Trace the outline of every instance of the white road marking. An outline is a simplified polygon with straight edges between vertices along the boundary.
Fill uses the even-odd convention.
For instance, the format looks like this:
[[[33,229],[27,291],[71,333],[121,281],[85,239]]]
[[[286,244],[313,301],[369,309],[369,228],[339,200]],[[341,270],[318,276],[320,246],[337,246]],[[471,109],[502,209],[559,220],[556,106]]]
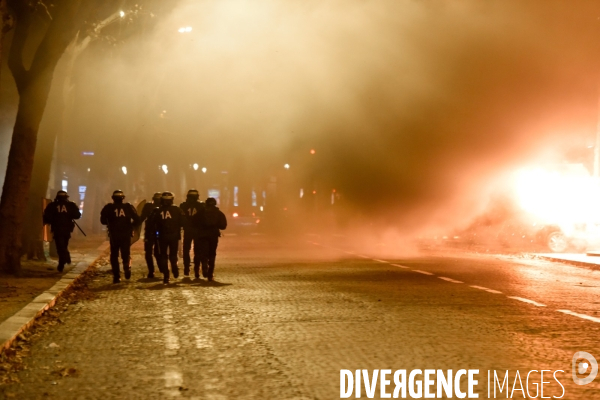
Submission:
[[[213,347],[213,342],[211,338],[203,335],[197,335],[195,336],[196,342],[196,348],[200,349]]]
[[[420,270],[413,270],[413,272],[422,273],[420,274],[429,275],[431,276],[435,274],[428,272]]]
[[[183,380],[183,378],[181,372],[177,370],[167,370],[164,375],[165,383],[165,387],[169,388],[170,387],[178,387],[182,386]]]
[[[502,294],[502,292],[488,288],[480,286],[474,285],[470,285],[470,287],[481,290],[491,293],[496,294]]]
[[[410,269],[409,267],[397,264],[390,264],[397,267],[406,269]]]
[[[388,263],[390,262],[382,260],[376,259],[371,259],[374,261],[382,263]]]
[[[524,298],[512,296],[506,296],[509,298],[513,299],[530,304],[534,305],[538,307],[546,307],[546,305]]]
[[[562,313],[580,318],[594,322],[599,323],[600,323],[600,318],[595,317],[584,314],[581,314],[573,312],[569,310],[557,310],[557,311]]]
[[[190,305],[196,305],[200,304],[198,300],[196,298],[194,293],[190,290],[182,290],[181,292],[183,296],[187,299],[187,304]]]
[[[453,283],[464,283],[464,282],[452,279],[453,278],[443,277],[437,277],[440,279]]]
[[[162,302],[165,307],[163,310],[163,334],[165,349],[164,353],[167,357],[177,355],[180,348],[180,341],[174,329],[173,323],[172,306],[171,296],[169,292],[164,291],[162,295]],[[169,397],[176,397],[181,396],[181,392],[178,388],[183,385],[183,374],[175,363],[174,365],[166,365],[164,376],[163,375],[165,389],[166,389]]]

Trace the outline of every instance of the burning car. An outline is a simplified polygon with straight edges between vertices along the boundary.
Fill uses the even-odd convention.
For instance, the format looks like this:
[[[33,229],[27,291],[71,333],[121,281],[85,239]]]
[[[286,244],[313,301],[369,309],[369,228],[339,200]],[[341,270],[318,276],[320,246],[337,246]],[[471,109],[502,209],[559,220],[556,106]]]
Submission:
[[[486,212],[475,220],[468,228],[455,234],[461,241],[473,246],[485,246],[493,249],[497,247],[519,251],[562,252],[573,251],[580,252],[600,247],[600,187],[599,180],[591,176],[583,164],[559,164],[543,167],[528,168],[517,171],[511,178],[511,187],[495,197]]]

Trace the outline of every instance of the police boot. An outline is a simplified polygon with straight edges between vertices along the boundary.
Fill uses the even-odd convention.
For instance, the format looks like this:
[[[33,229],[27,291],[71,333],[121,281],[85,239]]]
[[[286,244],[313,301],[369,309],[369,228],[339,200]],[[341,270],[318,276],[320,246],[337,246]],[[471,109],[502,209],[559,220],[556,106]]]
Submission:
[[[126,280],[129,280],[131,276],[131,267],[129,266],[124,266],[124,275]]]
[[[185,265],[184,268],[184,276],[186,276],[186,277],[190,275],[190,267],[189,265]]]
[[[168,268],[165,268],[163,272],[163,282],[164,284],[168,284],[169,282],[169,278],[170,276]]]
[[[120,276],[119,274],[115,274],[113,277],[113,284],[117,284],[120,283]]]
[[[171,267],[173,275],[174,278],[177,279],[179,275],[179,272],[177,264],[172,264],[172,267]]]
[[[200,268],[199,265],[195,265],[194,268],[194,270],[195,278],[198,279],[200,278],[200,271],[199,273]]]

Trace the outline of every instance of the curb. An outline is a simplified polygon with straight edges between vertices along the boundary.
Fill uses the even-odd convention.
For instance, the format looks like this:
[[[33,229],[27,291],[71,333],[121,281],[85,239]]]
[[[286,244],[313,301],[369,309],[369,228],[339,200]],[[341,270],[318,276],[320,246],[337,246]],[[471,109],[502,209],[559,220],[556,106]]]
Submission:
[[[583,261],[571,260],[561,258],[557,258],[548,256],[542,256],[538,255],[539,258],[547,261],[556,262],[567,264],[580,267],[584,267],[596,270],[600,268],[600,264],[598,263],[587,262]]]
[[[96,255],[86,257],[60,279],[55,285],[38,296],[18,312],[0,324],[0,355],[10,347],[21,333],[31,327],[37,318],[41,316],[45,311],[51,308],[67,289],[80,279],[80,277],[106,253],[106,249],[102,250],[99,247],[100,253]]]

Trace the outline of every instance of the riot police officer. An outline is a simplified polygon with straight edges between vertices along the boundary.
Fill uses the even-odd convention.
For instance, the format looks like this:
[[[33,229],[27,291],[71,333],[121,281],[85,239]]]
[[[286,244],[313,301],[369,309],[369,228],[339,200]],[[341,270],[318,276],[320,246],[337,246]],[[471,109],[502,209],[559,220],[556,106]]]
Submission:
[[[140,219],[134,206],[129,203],[124,203],[124,193],[120,190],[115,190],[112,195],[113,203],[106,204],[101,211],[101,223],[107,225],[109,234],[110,244],[110,259],[113,275],[113,283],[120,283],[119,251],[123,264],[124,274],[126,279],[130,279],[131,275],[131,262],[130,253],[131,239],[135,225],[139,225]]]
[[[159,254],[159,269],[163,274],[163,283],[169,283],[169,260],[174,278],[178,278],[179,274],[177,263],[178,259],[177,254],[179,242],[181,238],[181,230],[185,217],[182,210],[174,204],[174,195],[170,192],[163,192],[161,198],[161,204],[159,208],[153,211],[151,221],[156,228],[158,238]]]
[[[190,189],[187,194],[186,201],[179,205],[185,216],[183,228],[184,232],[183,241],[183,250],[184,276],[189,276],[190,272],[190,267],[191,261],[190,254],[192,242],[194,246],[194,270],[196,278],[199,278],[199,269],[200,263],[198,239],[198,228],[196,223],[194,222],[199,214],[200,210],[204,207],[204,203],[198,201],[199,197],[199,192],[195,189]]]
[[[145,259],[148,269],[148,278],[154,278],[154,269],[153,254],[156,261],[159,265],[159,252],[156,236],[156,228],[153,223],[151,218],[152,212],[160,206],[161,192],[155,192],[152,198],[152,202],[145,204],[142,210],[140,218],[142,223],[146,221],[144,229],[144,245]]]
[[[216,205],[216,199],[212,198],[207,198],[205,202],[205,206],[200,213],[197,221],[199,229],[199,245],[203,276],[212,282],[214,273],[216,256],[216,252],[218,245],[219,238],[221,235],[220,230],[226,229],[227,225],[227,221],[225,216]]]
[[[66,191],[62,190],[57,192],[54,201],[48,204],[43,213],[43,224],[50,224],[59,259],[57,268],[60,273],[64,270],[64,265],[72,263],[68,246],[71,234],[75,226],[74,219],[79,219],[81,216],[81,212],[75,203],[68,200],[69,197]]]

